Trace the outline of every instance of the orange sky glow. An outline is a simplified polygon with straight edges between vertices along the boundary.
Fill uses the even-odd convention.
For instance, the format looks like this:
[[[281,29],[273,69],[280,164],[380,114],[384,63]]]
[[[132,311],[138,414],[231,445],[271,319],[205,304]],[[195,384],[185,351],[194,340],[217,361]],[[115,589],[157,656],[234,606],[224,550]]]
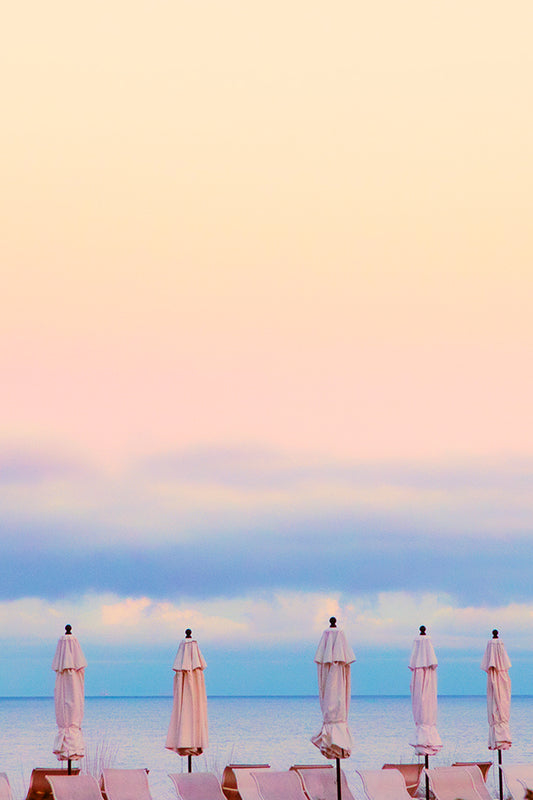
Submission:
[[[445,457],[451,454],[532,453],[531,300],[533,286],[531,209],[533,110],[530,99],[532,9],[529,3],[370,4],[188,2],[17,4],[8,10],[1,56],[6,76],[1,156],[4,281],[1,302],[2,439],[47,440],[110,458],[167,447],[251,441],[281,448],[364,457]]]

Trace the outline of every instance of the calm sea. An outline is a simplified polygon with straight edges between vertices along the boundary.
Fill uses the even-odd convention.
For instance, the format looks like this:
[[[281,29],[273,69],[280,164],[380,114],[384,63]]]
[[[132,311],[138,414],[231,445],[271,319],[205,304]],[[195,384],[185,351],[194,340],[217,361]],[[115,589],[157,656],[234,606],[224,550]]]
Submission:
[[[268,762],[274,768],[285,769],[294,763],[326,763],[309,739],[322,727],[318,699],[314,697],[210,697],[209,702],[210,745],[205,754],[193,760],[193,769],[214,771],[220,775],[226,763]],[[163,748],[173,700],[169,697],[131,698],[86,698],[84,728],[88,754],[87,769],[98,769],[100,765],[122,767],[148,767],[153,800],[171,800],[174,796],[168,774],[186,768],[186,760]],[[342,764],[356,798],[363,796],[355,768],[380,768],[384,762],[410,762],[416,759],[408,743],[413,727],[409,697],[354,697],[350,712],[350,725],[355,741],[353,756]],[[53,699],[10,699],[0,699],[0,771],[7,771],[16,800],[24,799],[32,767],[58,765],[51,751],[56,728]],[[487,747],[486,701],[484,697],[444,697],[439,699],[439,728],[444,748],[431,762],[434,766],[449,764],[456,760],[492,760]],[[511,721],[513,747],[503,757],[508,763],[533,761],[533,697],[514,697]],[[489,789],[496,795],[494,780],[489,777]]]

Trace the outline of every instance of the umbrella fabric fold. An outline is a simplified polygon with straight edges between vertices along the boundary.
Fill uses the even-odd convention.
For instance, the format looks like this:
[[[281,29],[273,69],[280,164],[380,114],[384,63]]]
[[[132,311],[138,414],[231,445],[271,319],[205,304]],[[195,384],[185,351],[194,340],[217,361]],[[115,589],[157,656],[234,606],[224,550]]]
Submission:
[[[204,676],[204,670],[207,665],[200,651],[197,641],[191,638],[186,638],[181,641],[173,666],[175,672],[174,681],[174,696],[173,705],[166,743],[166,748],[175,752],[182,756],[193,756],[200,755],[208,745],[208,732],[207,701]]]
[[[509,750],[512,743],[510,728],[511,682],[508,672],[511,663],[506,652],[504,644],[499,638],[494,638],[488,642],[481,664],[481,669],[487,672],[487,709],[489,729],[488,750]]]
[[[310,740],[327,759],[349,758],[353,747],[353,740],[347,722],[349,709],[351,684],[350,671],[350,664],[356,660],[353,651],[347,642],[343,631],[336,628],[330,628],[323,632],[314,660],[317,664],[320,704],[324,723],[319,733]]]
[[[78,640],[71,634],[65,634],[59,639],[51,668],[56,672],[56,678],[54,694],[56,719],[58,728],[53,747],[53,751],[59,760],[75,760],[85,756],[85,747],[81,728],[84,712],[84,673],[87,663]]]
[[[409,666],[412,672],[410,688],[411,692],[413,717],[415,725],[415,741],[410,743],[414,748],[417,755],[432,756],[438,753],[442,746],[442,742],[436,727],[437,719],[437,660],[431,640],[428,635],[421,635],[414,640]]]

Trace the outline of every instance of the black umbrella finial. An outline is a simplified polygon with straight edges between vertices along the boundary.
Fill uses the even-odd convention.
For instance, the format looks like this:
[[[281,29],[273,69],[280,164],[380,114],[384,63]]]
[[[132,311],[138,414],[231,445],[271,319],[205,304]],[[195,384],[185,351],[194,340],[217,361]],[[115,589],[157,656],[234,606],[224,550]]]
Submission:
[[[72,626],[69,624],[68,623],[65,627],[65,635],[71,635],[72,633]]]
[[[188,639],[192,638],[192,630],[189,628],[185,630],[185,637]]]
[[[498,639],[499,635],[499,633],[497,629],[494,629],[492,632],[492,638],[494,639]]]
[[[419,629],[421,637],[426,635],[426,626],[422,625],[421,625]]]
[[[336,628],[336,623],[337,621],[335,617],[331,617],[329,620],[330,626],[330,628]]]

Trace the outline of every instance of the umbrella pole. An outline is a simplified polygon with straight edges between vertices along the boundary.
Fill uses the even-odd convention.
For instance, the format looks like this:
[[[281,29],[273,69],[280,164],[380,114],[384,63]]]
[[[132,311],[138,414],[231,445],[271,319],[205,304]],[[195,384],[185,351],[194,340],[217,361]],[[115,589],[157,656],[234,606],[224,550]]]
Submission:
[[[188,772],[191,773],[192,771],[192,757],[189,753],[188,758]]]
[[[68,759],[67,764],[67,774],[70,775],[72,774],[72,763],[71,759]]]
[[[336,766],[337,788],[337,800],[341,800],[341,777],[340,758],[336,758]]]
[[[502,753],[501,749],[498,749],[498,761],[499,771],[498,769],[499,775],[499,796],[500,800],[503,800],[503,785],[502,762]]]
[[[429,800],[429,781],[428,777],[427,772],[425,774],[425,792],[426,800]],[[426,771],[430,767],[429,766],[429,757],[426,753],[424,757],[424,763]]]

